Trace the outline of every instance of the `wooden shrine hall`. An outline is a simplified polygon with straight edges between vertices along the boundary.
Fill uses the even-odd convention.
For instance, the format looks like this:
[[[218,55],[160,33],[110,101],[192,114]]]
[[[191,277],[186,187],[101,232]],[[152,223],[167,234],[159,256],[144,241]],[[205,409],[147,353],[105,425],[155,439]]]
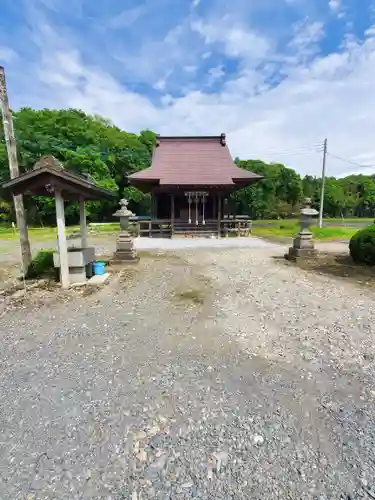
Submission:
[[[233,226],[237,220],[234,216],[229,220],[225,207],[228,196],[236,190],[246,187],[260,180],[261,176],[236,166],[230,154],[224,133],[219,136],[169,137],[157,137],[151,167],[128,176],[130,184],[143,191],[151,193],[151,218],[141,222],[141,235],[158,236],[190,235],[201,236],[223,236],[229,224]]]

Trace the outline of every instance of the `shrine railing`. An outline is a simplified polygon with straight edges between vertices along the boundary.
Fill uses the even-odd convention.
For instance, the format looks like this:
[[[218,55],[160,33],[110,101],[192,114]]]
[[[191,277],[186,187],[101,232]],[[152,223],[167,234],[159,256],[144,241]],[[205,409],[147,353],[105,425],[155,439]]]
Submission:
[[[252,221],[246,217],[224,218],[220,222],[216,219],[210,219],[196,223],[189,223],[180,219],[173,220],[169,219],[153,219],[144,217],[140,218],[130,218],[133,229],[133,233],[143,237],[160,237],[169,238],[173,235],[194,235],[198,236],[211,235],[219,235],[223,237],[236,236],[247,236],[251,233],[252,225]]]

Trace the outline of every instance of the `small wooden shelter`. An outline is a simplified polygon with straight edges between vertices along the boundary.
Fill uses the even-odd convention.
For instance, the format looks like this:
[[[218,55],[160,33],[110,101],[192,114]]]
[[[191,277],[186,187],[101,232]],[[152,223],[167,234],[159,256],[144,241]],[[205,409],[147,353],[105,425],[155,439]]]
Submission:
[[[11,191],[13,195],[35,195],[55,198],[56,215],[58,234],[58,249],[60,260],[60,277],[62,286],[66,289],[69,285],[69,272],[67,243],[65,229],[64,200],[79,201],[80,207],[80,222],[82,245],[83,248],[87,247],[87,233],[85,200],[114,199],[118,194],[96,186],[94,181],[88,176],[76,174],[70,171],[64,169],[63,165],[52,156],[44,156],[35,164],[34,169],[23,174],[4,183],[2,187],[7,190]]]
[[[150,192],[152,197],[150,227],[154,226],[167,227],[169,236],[176,234],[214,234],[221,235],[224,216],[224,200],[234,191],[259,181],[262,177],[252,172],[239,168],[233,161],[228,148],[225,133],[218,136],[170,137],[162,137],[158,136],[153,156],[151,167],[128,176],[130,184],[145,192]]]

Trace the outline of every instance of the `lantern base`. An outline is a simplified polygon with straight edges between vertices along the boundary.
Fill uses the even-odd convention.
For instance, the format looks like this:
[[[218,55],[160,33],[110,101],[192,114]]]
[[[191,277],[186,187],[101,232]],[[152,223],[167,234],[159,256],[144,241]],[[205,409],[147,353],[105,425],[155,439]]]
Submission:
[[[294,261],[308,259],[314,259],[318,257],[318,251],[314,248],[300,248],[290,247],[289,249],[289,253],[284,255],[286,259]]]
[[[133,240],[129,233],[125,231],[120,233],[117,238],[116,243],[116,251],[113,258],[117,261],[131,262],[135,263],[139,261],[134,244]]]

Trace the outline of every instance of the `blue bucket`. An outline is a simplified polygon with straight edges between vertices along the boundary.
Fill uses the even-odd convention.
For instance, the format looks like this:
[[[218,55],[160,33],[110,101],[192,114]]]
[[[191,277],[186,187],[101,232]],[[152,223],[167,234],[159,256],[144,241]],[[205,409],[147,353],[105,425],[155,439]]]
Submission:
[[[105,263],[103,262],[95,262],[93,265],[93,271],[95,275],[103,275],[105,272]]]

